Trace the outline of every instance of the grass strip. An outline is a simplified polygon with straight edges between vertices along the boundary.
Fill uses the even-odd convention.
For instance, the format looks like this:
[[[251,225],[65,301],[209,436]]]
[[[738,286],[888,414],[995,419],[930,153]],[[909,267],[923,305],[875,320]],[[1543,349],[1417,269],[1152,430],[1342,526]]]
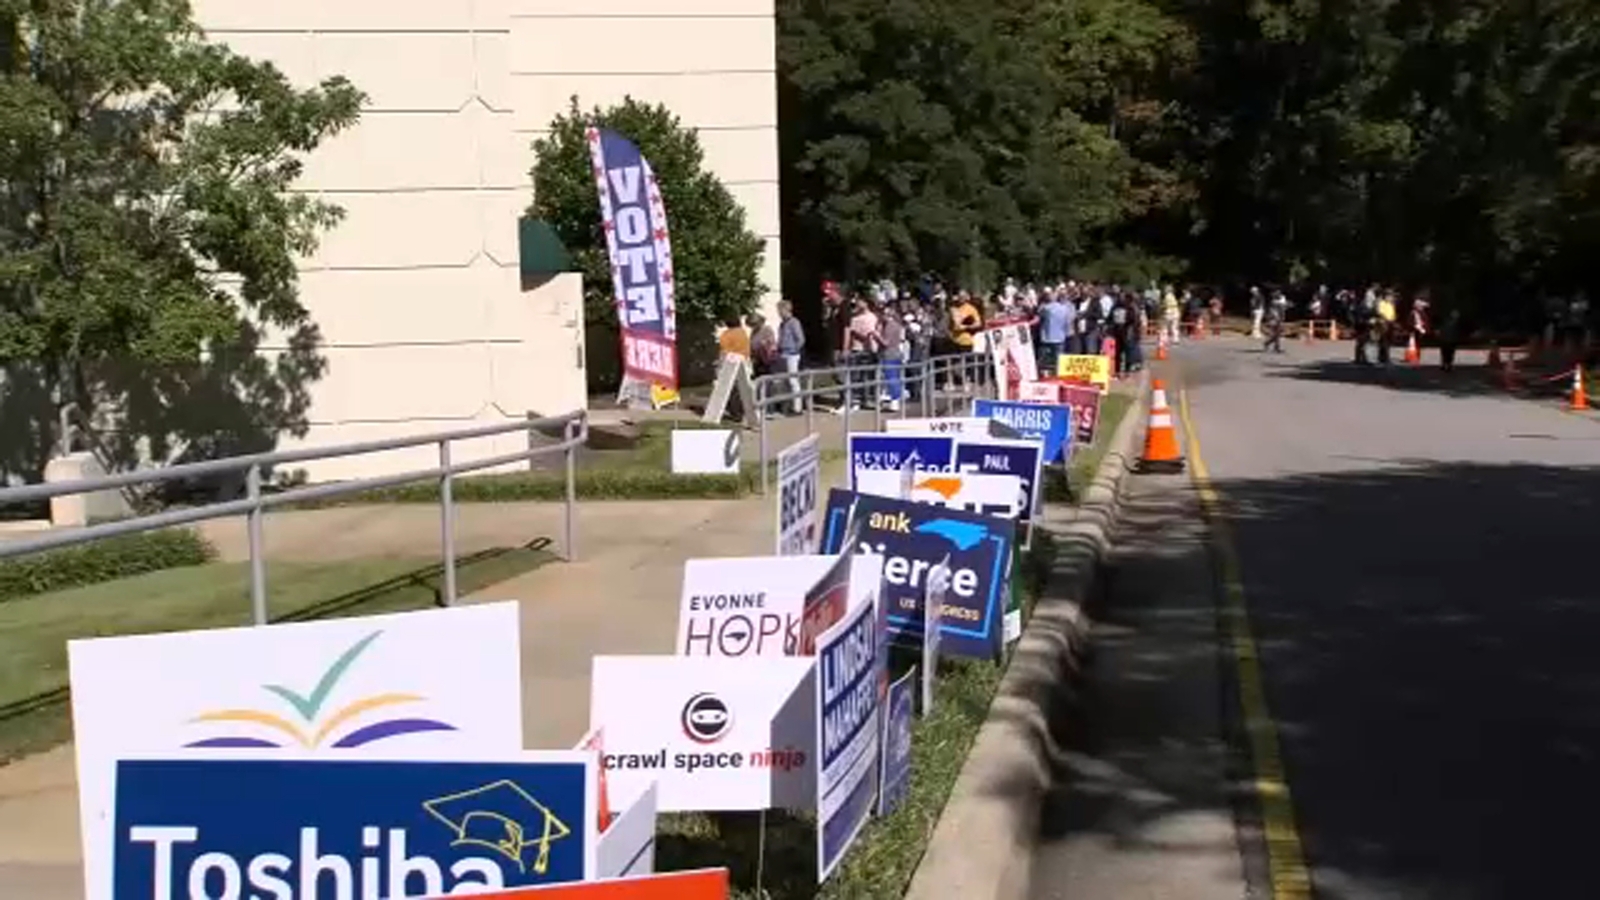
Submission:
[[[246,625],[252,621],[247,562],[220,562],[143,574],[128,578],[17,599],[0,604],[0,761],[42,750],[71,738],[67,697],[66,642],[70,639]],[[442,603],[442,566],[438,561],[418,558],[365,558],[334,563],[269,563],[267,574],[269,616],[277,622],[421,609]],[[490,550],[457,559],[458,592],[465,595],[531,570],[556,557],[540,542],[528,546]]]

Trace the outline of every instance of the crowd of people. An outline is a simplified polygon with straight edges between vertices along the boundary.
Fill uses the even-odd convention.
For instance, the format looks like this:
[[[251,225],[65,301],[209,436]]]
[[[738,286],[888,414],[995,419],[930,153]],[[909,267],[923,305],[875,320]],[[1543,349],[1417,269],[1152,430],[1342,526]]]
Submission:
[[[1139,341],[1152,310],[1140,294],[1111,285],[1064,281],[1051,285],[1021,285],[1009,278],[1001,289],[985,294],[928,281],[909,287],[882,280],[850,291],[833,282],[823,284],[821,333],[809,336],[788,300],[779,304],[779,320],[775,325],[759,314],[728,320],[720,338],[721,351],[748,358],[756,375],[798,373],[808,357],[835,366],[863,367],[861,382],[873,381],[868,370],[882,369],[884,386],[877,397],[867,386],[852,386],[837,411],[854,411],[877,406],[896,412],[904,402],[917,402],[921,383],[904,377],[907,365],[918,365],[931,358],[984,351],[984,331],[999,324],[1027,322],[1040,371],[1052,372],[1063,354],[1102,353],[1105,339],[1115,340],[1114,370],[1121,375],[1136,371],[1144,365]],[[787,410],[798,415],[804,408],[797,395]],[[792,379],[788,395],[800,394],[799,379]],[[962,372],[954,366],[948,376],[959,384]]]

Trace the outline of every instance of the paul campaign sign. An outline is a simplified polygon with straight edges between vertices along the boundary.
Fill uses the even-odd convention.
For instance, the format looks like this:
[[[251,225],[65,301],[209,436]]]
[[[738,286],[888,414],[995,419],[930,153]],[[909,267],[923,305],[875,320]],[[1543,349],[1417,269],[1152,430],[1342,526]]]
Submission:
[[[117,763],[113,900],[168,900],[203,897],[314,900],[420,897],[582,880],[593,874],[595,756],[566,750],[514,754],[503,761],[217,758],[131,759]]]
[[[1074,430],[1073,411],[1069,406],[977,399],[973,410],[977,415],[1003,423],[1018,432],[1022,438],[1041,441],[1044,446],[1044,462],[1064,462],[1070,458]]]
[[[856,471],[877,469],[900,470],[908,461],[916,471],[950,471],[954,463],[955,438],[950,435],[910,434],[853,433],[848,437],[851,483],[853,489]]]
[[[986,439],[963,439],[957,443],[955,454],[956,471],[996,475],[1011,475],[1020,479],[1022,511],[1017,520],[1025,524],[1030,522],[1033,515],[1042,510],[1042,467],[1044,455],[1043,443],[1032,440]]]
[[[824,528],[824,545],[831,553],[843,546],[852,503],[862,524],[856,552],[884,556],[882,602],[887,604],[886,622],[890,637],[898,643],[921,647],[923,630],[922,617],[926,577],[948,557],[949,583],[944,600],[940,637],[942,654],[991,659],[999,654],[1014,531],[1013,521],[930,505],[861,495],[835,488],[830,494]]]
[[[586,132],[612,272],[614,292],[621,332],[623,369],[626,377],[672,389],[677,387],[674,272],[666,211],[651,166],[633,142],[609,129],[590,127]]]

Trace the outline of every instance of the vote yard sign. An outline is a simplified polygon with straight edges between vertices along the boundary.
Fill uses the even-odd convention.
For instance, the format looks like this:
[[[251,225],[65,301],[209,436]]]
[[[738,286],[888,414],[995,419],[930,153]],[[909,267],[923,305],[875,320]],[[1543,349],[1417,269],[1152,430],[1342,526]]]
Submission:
[[[496,761],[405,760],[239,757],[239,750],[169,759],[126,758],[116,764],[112,900],[171,900],[182,897],[265,897],[325,900],[432,896],[584,880],[594,875],[596,762],[593,755],[574,751],[521,752]]]
[[[869,469],[898,471],[909,462],[914,469],[920,471],[950,471],[954,464],[955,438],[947,434],[909,434],[852,433],[848,438],[851,484],[854,488],[856,471]]]
[[[1063,355],[1058,358],[1057,373],[1061,378],[1095,386],[1103,394],[1109,390],[1110,376],[1110,358],[1101,354],[1082,354],[1080,355]]]
[[[978,416],[958,417],[888,419],[884,422],[884,432],[892,434],[908,434],[922,433],[957,436],[964,435],[979,437],[1021,437],[1013,429],[994,419]]]
[[[1005,424],[1018,432],[1023,439],[1041,441],[1044,449],[1044,462],[1064,462],[1069,459],[1074,432],[1073,411],[1069,406],[977,399],[974,408],[977,414]]]
[[[949,581],[943,604],[940,632],[941,653],[987,659],[997,658],[1001,647],[1002,623],[1015,531],[1013,521],[930,505],[857,494],[835,488],[830,494],[824,522],[824,549],[835,550],[843,547],[852,503],[862,527],[855,552],[883,556],[883,603],[887,603],[886,623],[891,638],[897,642],[918,648],[922,643],[925,584],[930,573],[948,558]]]

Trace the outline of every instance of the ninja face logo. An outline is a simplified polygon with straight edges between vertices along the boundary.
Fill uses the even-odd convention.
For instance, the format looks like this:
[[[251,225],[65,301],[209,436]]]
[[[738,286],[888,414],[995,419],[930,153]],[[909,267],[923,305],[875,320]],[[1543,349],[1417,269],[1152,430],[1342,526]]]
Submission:
[[[720,740],[730,731],[733,723],[733,716],[726,703],[712,693],[699,693],[690,698],[683,708],[680,718],[684,734],[691,740],[700,744],[710,744]]]

